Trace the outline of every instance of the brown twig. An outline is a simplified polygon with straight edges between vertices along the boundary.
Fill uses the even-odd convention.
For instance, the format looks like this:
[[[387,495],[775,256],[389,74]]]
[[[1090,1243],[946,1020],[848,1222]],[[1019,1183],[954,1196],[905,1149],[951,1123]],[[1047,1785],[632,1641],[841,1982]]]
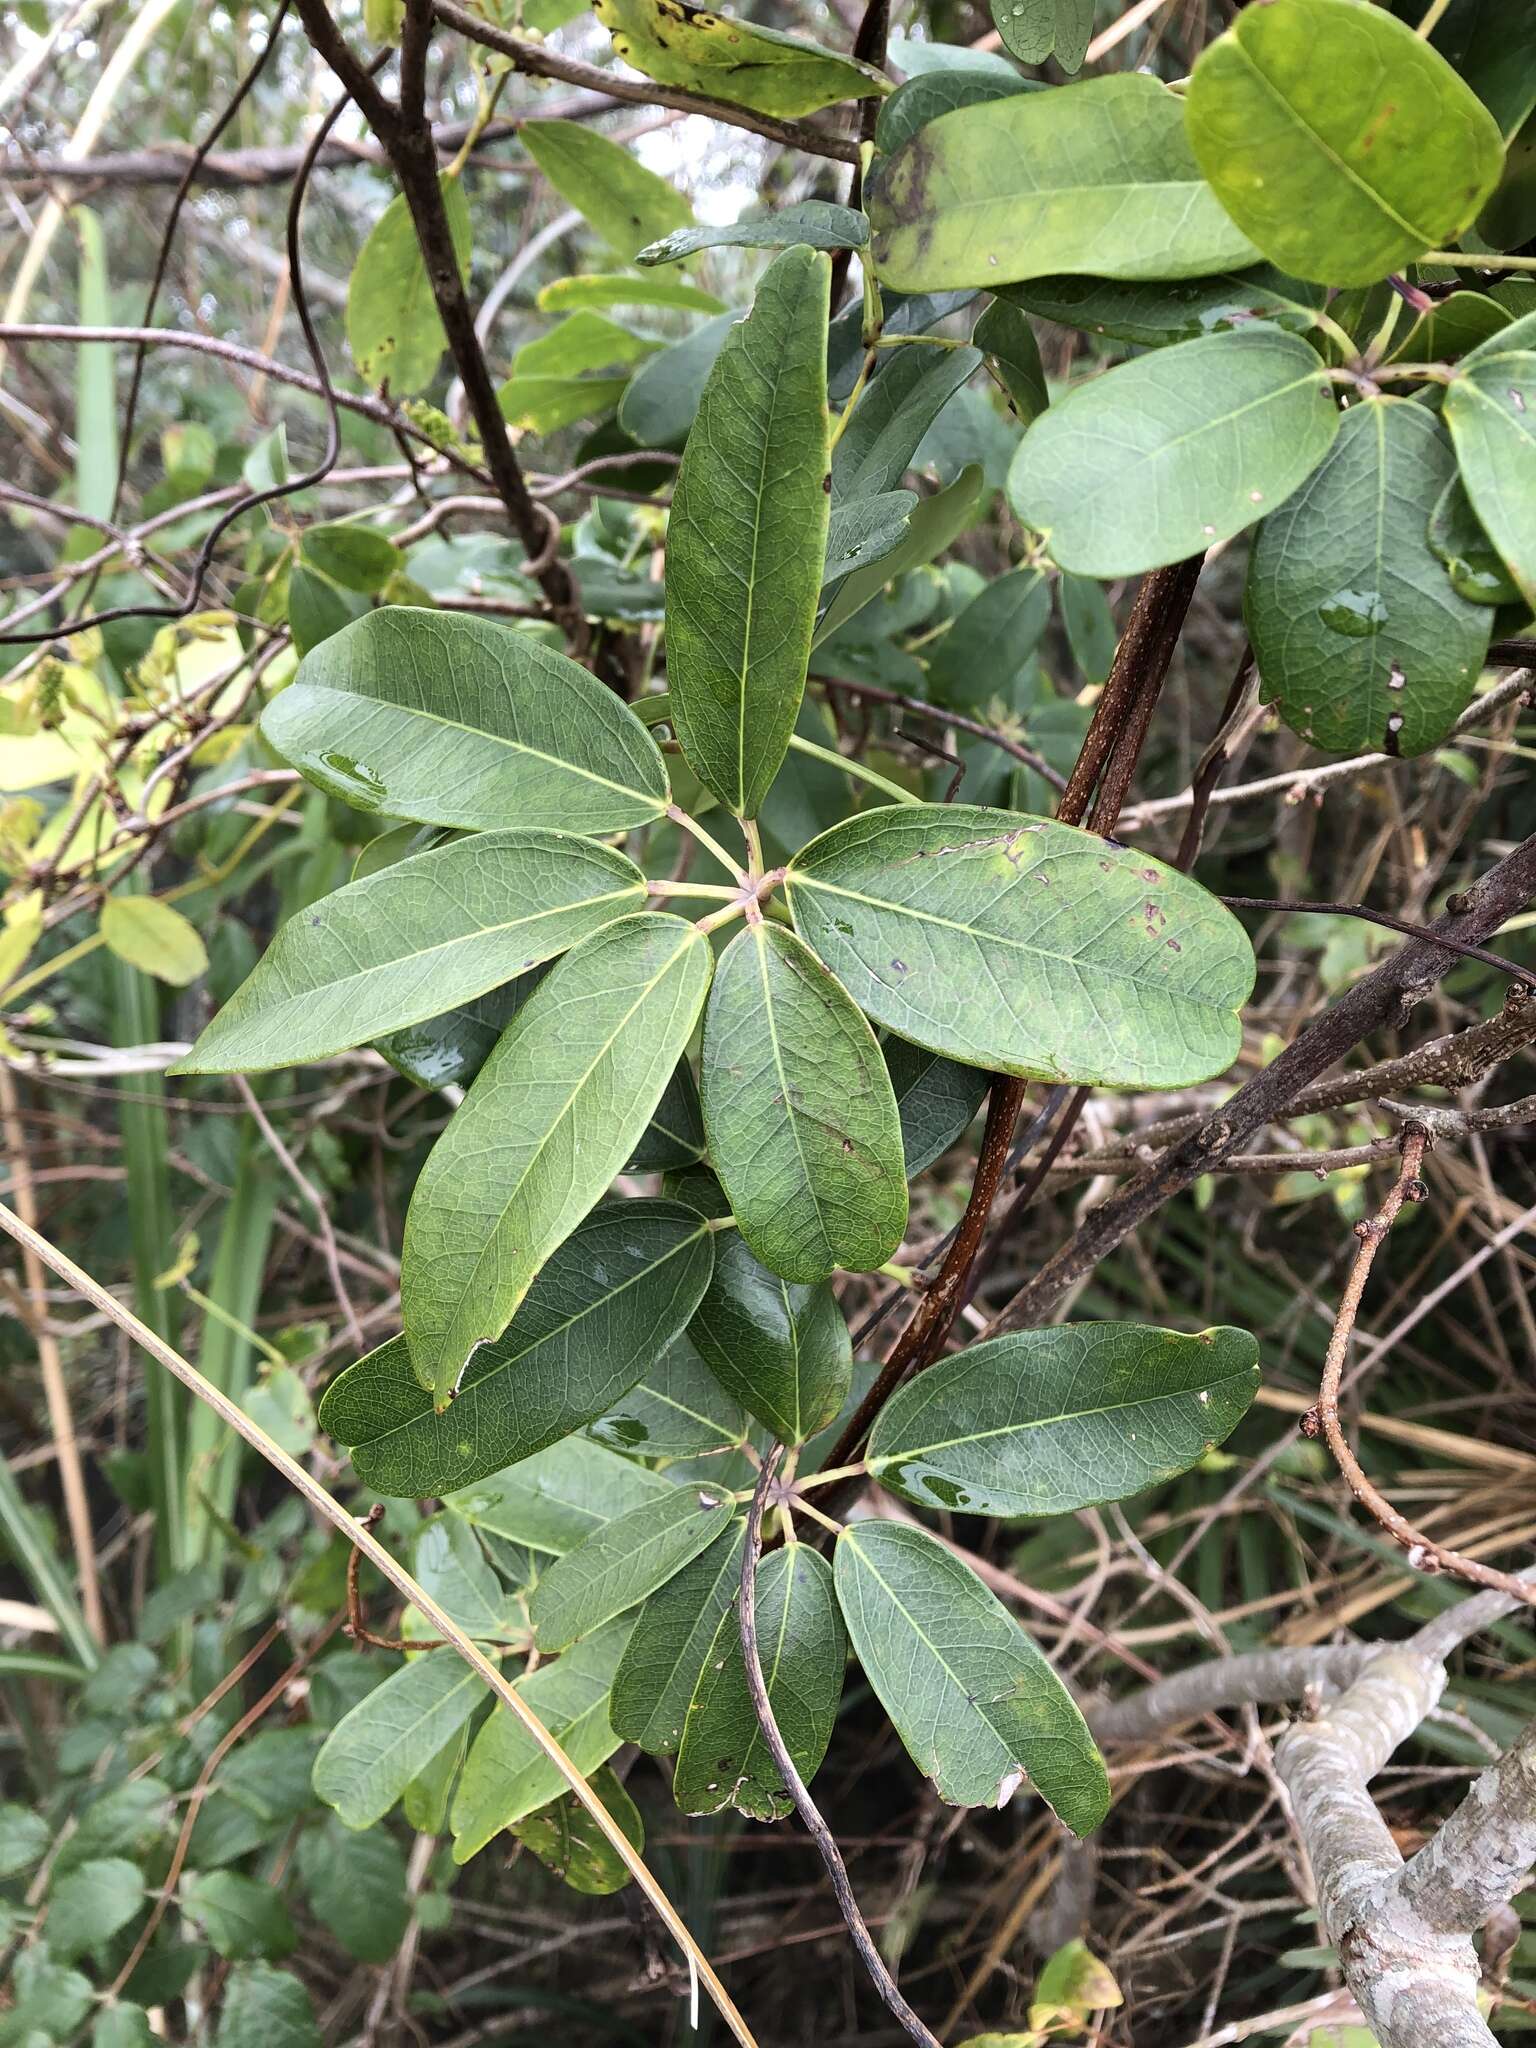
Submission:
[[[1323,1437],[1358,1503],[1405,1552],[1409,1566],[1428,1575],[1445,1573],[1487,1590],[1506,1594],[1536,1605],[1536,1584],[1520,1576],[1498,1570],[1441,1545],[1406,1519],[1367,1477],[1343,1427],[1338,1407],[1343,1370],[1368,1277],[1380,1248],[1404,1204],[1423,1200],[1428,1192],[1421,1175],[1430,1134],[1417,1125],[1406,1130],[1401,1141],[1401,1171],[1376,1214],[1354,1226],[1359,1246],[1343,1291],[1326,1352],[1317,1402],[1302,1419],[1303,1434]]]
[[[783,1780],[783,1784],[822,1859],[855,1950],[881,2000],[909,2038],[924,2048],[940,2048],[940,2044],[903,1997],[863,1919],[835,1836],[812,1799],[778,1728],[762,1671],[756,1634],[755,1583],[765,1506],[786,1446],[776,1442],[764,1458],[751,1502],[741,1566],[738,1602],[738,1624],[749,1695],[760,1733]]]
[[[1332,915],[1364,921],[1407,937],[1422,939],[1428,935],[1429,927],[1359,904],[1337,901],[1271,899],[1236,895],[1223,895],[1220,900],[1230,908],[1309,915]],[[1476,960],[1536,991],[1536,973],[1486,948],[1442,937],[1438,942],[1463,957]]]

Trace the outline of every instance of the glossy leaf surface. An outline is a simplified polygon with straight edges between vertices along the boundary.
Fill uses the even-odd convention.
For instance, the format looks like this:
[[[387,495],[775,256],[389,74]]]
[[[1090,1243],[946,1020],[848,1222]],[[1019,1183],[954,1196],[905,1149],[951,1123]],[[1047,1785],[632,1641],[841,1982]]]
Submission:
[[[669,1480],[580,1436],[572,1436],[447,1498],[444,1504],[490,1535],[556,1555],[564,1555],[612,1519],[645,1502],[663,1498],[674,1490]]]
[[[649,1599],[630,1638],[613,1684],[611,1716],[617,1732],[653,1755],[675,1755],[681,1743],[691,1703],[704,1680],[722,1622],[735,1615],[746,1523],[738,1517],[688,1566]]]
[[[851,1348],[846,1324],[829,1284],[802,1285],[787,1281],[765,1267],[733,1232],[718,1239],[714,1274],[689,1331],[689,1338],[720,1385],[788,1445],[802,1442],[831,1420],[843,1403],[851,1379]]]

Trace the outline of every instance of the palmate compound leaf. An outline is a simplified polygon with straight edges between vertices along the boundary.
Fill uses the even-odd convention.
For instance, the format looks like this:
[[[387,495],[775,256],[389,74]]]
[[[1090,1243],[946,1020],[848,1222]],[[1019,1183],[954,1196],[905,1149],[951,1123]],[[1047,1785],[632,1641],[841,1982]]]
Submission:
[[[1080,384],[1029,427],[1009,467],[1008,496],[1015,513],[1044,536],[1052,556],[1063,569],[1102,578],[1133,574],[1184,559],[1236,534],[1280,505],[1325,457],[1341,419],[1321,359],[1304,340],[1267,326],[1254,326],[1160,349]]]
[[[398,1667],[344,1715],[328,1736],[314,1763],[314,1793],[351,1828],[368,1828],[381,1819],[469,1717],[484,1694],[483,1680],[450,1649],[432,1651]]]
[[[501,623],[425,608],[390,606],[369,613],[305,656],[295,681],[269,704],[262,721],[263,738],[311,782],[357,809],[437,825],[481,829],[516,824],[596,835],[647,823],[663,813],[670,798],[665,766],[652,738],[619,698],[579,665]]]
[[[1266,701],[1277,702],[1288,725],[1313,745],[1345,753],[1376,749],[1411,757],[1437,745],[1473,696],[1491,634],[1492,610],[1460,596],[1428,540],[1428,514],[1456,474],[1455,456],[1443,423],[1424,407],[1406,399],[1379,397],[1362,401],[1345,412],[1338,438],[1318,469],[1260,529],[1251,551],[1244,611]]]
[[[1504,151],[1497,123],[1444,58],[1413,30],[1367,0],[1278,0],[1278,4],[1249,8],[1201,55],[1188,87],[1187,124],[1194,155],[1233,219],[1268,258],[1296,276],[1334,285],[1368,284],[1406,266],[1428,249],[1445,246],[1473,220],[1499,178]]]
[[[924,805],[876,809],[831,828],[790,862],[786,883],[794,923],[864,1011],[899,1035],[970,1065],[1041,1079],[1116,1087],[1179,1087],[1224,1071],[1240,1046],[1239,1008],[1251,992],[1255,970],[1251,946],[1238,921],[1203,888],[1145,855],[1059,823],[975,805]]]
[[[686,0],[595,0],[595,12],[611,34],[616,55],[651,79],[773,116],[795,118],[846,100],[867,98],[890,92],[890,83],[880,72],[859,61],[746,20],[689,5]]]
[[[565,1781],[508,1708],[498,1705],[478,1733],[468,1753],[450,1811],[454,1862],[463,1864],[497,1835],[564,1792]],[[622,1615],[587,1637],[569,1652],[514,1681],[516,1689],[584,1776],[608,1760],[620,1743],[607,1711],[613,1679],[635,1621],[631,1615]]]
[[[500,1336],[545,1261],[603,1194],[643,1133],[694,1028],[708,987],[711,959],[707,938],[677,917],[644,911],[607,926],[558,962],[513,1020],[429,1157],[416,1183],[406,1221],[401,1286],[402,1313],[413,1369],[443,1407],[477,1343]]]
[[[1131,1324],[1085,1323],[1017,1332],[967,1348],[937,1364],[896,1393],[878,1418],[869,1447],[869,1470],[886,1486],[923,1506],[983,1515],[1047,1516],[1129,1496],[1190,1468],[1238,1425],[1258,1386],[1257,1342],[1241,1329],[1217,1328],[1194,1336]]]
[[[797,1445],[812,1436],[837,1414],[848,1392],[852,1371],[851,1342],[844,1317],[829,1283],[804,1285],[787,1281],[763,1265],[739,1236],[726,1232],[717,1242],[714,1274],[688,1332],[689,1339],[720,1386],[787,1445]]]
[[[613,1520],[556,1561],[541,1576],[530,1599],[529,1613],[539,1648],[546,1653],[565,1649],[616,1616],[637,1606],[699,1555],[730,1522],[732,1498],[721,1486],[674,1486],[665,1497],[646,1503]]]
[[[844,1679],[848,1643],[830,1569],[820,1555],[798,1541],[773,1552],[759,1565],[754,1606],[763,1679],[780,1732],[802,1779],[809,1783],[822,1762],[832,1734]],[[672,1786],[678,1807],[687,1814],[713,1814],[728,1807],[767,1823],[789,1813],[793,1803],[761,1734],[748,1691],[736,1603],[733,1599],[721,1617],[688,1708]]]
[[[868,197],[872,260],[883,286],[909,293],[969,285],[990,288],[1022,279],[1066,272],[1114,278],[1180,278],[1236,268],[1257,260],[1257,252],[1202,179],[1186,136],[1181,101],[1150,75],[1123,73],[1044,92],[1021,92],[945,114],[920,129],[884,160]]]
[[[393,1338],[333,1380],[320,1403],[319,1424],[349,1449],[360,1480],[383,1495],[404,1499],[441,1496],[517,1464],[611,1410],[680,1335],[699,1305],[713,1265],[711,1234],[704,1220],[678,1202],[641,1198],[602,1204],[551,1254],[505,1333],[474,1353],[450,1408],[440,1414],[414,1374],[404,1337]]]
[[[657,1756],[674,1755],[681,1744],[690,1704],[704,1679],[719,1627],[728,1614],[734,1616],[747,1523],[738,1516],[715,1537],[707,1549],[648,1599],[627,1645],[613,1684],[611,1710],[613,1725],[622,1738]]]
[[[797,246],[779,254],[759,282],[750,315],[730,330],[709,377],[680,465],[670,518],[666,565],[668,677],[678,736],[687,760],[714,795],[737,815],[755,816],[784,758],[801,701],[820,591],[828,525],[826,363],[830,264],[827,255]]]
[[[180,1073],[250,1072],[301,1064],[437,1016],[450,1006],[471,1003],[645,903],[645,878],[622,854],[568,834],[537,828],[480,833],[412,856],[320,899],[284,924],[255,969],[174,1070]]]
[[[725,1189],[742,1235],[760,1261],[789,1281],[825,1281],[836,1268],[871,1272],[892,1256],[905,1233],[907,1197],[899,1112],[874,1033],[840,985],[796,934],[762,920],[740,931],[718,962],[705,1017],[701,1092],[710,1160]]]
[[[1087,1835],[1102,1819],[1110,1803],[1107,1773],[1078,1708],[1056,1674],[1024,1631],[970,1569],[923,1529],[878,1521],[863,1521],[842,1530],[835,1551],[835,1586],[855,1652],[910,1755],[948,1804],[1004,1806],[1026,1781],[1075,1835]]]

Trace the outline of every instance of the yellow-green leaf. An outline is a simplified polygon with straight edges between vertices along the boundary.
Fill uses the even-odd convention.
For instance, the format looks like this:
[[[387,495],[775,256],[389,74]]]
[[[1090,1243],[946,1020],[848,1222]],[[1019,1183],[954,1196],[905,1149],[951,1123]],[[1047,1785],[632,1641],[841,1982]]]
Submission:
[[[187,986],[205,972],[208,962],[203,942],[196,930],[182,914],[161,899],[138,897],[109,897],[101,912],[101,932],[106,945],[116,956],[137,969],[175,986]]]

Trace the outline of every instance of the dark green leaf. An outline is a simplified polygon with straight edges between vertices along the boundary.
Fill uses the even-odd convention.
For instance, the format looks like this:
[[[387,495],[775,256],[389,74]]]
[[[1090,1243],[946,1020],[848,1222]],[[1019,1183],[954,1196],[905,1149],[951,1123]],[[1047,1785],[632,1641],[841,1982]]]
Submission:
[[[52,1832],[42,1815],[21,1805],[9,1802],[0,1806],[0,1879],[12,1877],[28,1870],[41,1860],[52,1838]]]
[[[880,106],[875,133],[875,149],[882,155],[890,154],[928,123],[962,107],[990,102],[1017,93],[1044,89],[1040,82],[1023,79],[1006,61],[997,69],[986,52],[964,52],[974,58],[975,64],[921,73],[910,77]]]
[[[1093,30],[1094,0],[992,0],[993,19],[1005,47],[1022,62],[1037,64],[1054,54],[1063,70],[1074,74],[1081,66]]]
[[[666,448],[681,444],[692,428],[709,376],[731,332],[744,319],[741,310],[729,309],[700,324],[690,334],[653,356],[632,378],[619,405],[618,425],[641,448]]]
[[[1520,591],[1476,516],[1458,472],[1448,481],[1432,509],[1428,529],[1430,551],[1443,563],[1454,591],[1471,603],[1492,607],[1517,604]]]
[[[833,504],[830,515],[823,578],[823,591],[857,569],[880,562],[902,544],[913,512],[919,502],[916,492],[896,490]]]
[[[239,1965],[230,1975],[212,2048],[322,2048],[322,2036],[314,2021],[308,1994],[297,1978],[264,1962]]]
[[[649,1599],[629,1640],[612,1686],[611,1720],[618,1735],[654,1755],[675,1755],[683,1738],[688,1711],[712,1659],[717,1632],[726,1616],[734,1617],[746,1523],[735,1518],[692,1563]]]
[[[541,1651],[560,1651],[643,1601],[703,1551],[730,1517],[730,1498],[721,1488],[679,1486],[606,1524],[556,1561],[542,1574],[529,1602],[529,1613]]]
[[[1536,607],[1536,357],[1529,317],[1468,356],[1446,390],[1444,415],[1452,435],[1463,482],[1476,515],[1501,556],[1527,604]]]
[[[944,407],[982,363],[981,351],[971,348],[935,350],[914,346],[893,351],[857,400],[833,454],[831,468],[833,492],[838,501],[852,501],[895,490],[906,473],[928,429]]]
[[[1025,425],[1040,415],[1050,403],[1035,333],[1021,308],[1002,298],[994,298],[978,321],[972,337],[975,346],[991,357],[1009,392],[1012,410]]]
[[[1458,595],[1428,542],[1426,514],[1455,476],[1454,456],[1442,423],[1423,407],[1401,398],[1373,398],[1348,409],[1330,454],[1296,494],[1261,526],[1252,550],[1244,610],[1266,700],[1277,702],[1287,723],[1313,745],[1344,753],[1376,749],[1412,757],[1437,745],[1474,694],[1493,624],[1490,609]]]
[[[743,1237],[760,1260],[790,1281],[815,1283],[839,1268],[870,1272],[892,1256],[906,1231],[907,1193],[897,1108],[875,1038],[860,1012],[803,941],[780,925],[760,921],[739,932],[718,963],[706,1014],[702,1058],[702,1100],[711,1162],[726,1191]]]
[[[376,1039],[375,1048],[406,1078],[426,1090],[468,1085],[478,1073],[514,1014],[542,977],[543,969],[534,969],[472,1001]]]
[[[567,1887],[584,1895],[605,1896],[622,1889],[630,1880],[628,1869],[592,1817],[571,1792],[512,1826],[511,1832]],[[644,1848],[644,1827],[640,1813],[613,1771],[605,1766],[593,1773],[591,1788],[636,1851]]]
[[[758,1571],[754,1606],[763,1678],[780,1732],[803,1781],[812,1780],[826,1752],[842,1691],[848,1645],[829,1567],[816,1552],[799,1542],[764,1557]],[[673,1784],[674,1799],[685,1814],[712,1814],[729,1806],[761,1822],[781,1819],[793,1804],[760,1732],[749,1695],[740,1642],[738,1612],[734,1601],[723,1615],[687,1713]]]
[[[472,1743],[453,1801],[450,1818],[455,1863],[465,1863],[505,1829],[563,1793],[566,1782],[509,1709],[499,1703]],[[626,1614],[586,1638],[570,1652],[515,1681],[516,1689],[583,1776],[595,1771],[620,1745],[607,1711],[614,1676],[634,1623]]]
[[[1191,556],[1237,533],[1281,504],[1322,460],[1337,433],[1339,416],[1323,366],[1313,349],[1297,337],[1260,325],[1156,350],[1077,387],[1029,428],[1010,469],[1007,492],[1017,515],[1044,535],[1053,557],[1064,568],[1103,579],[1133,574]]]
[[[819,647],[901,575],[936,558],[971,524],[980,513],[983,478],[981,468],[971,465],[945,489],[919,501],[909,520],[905,538],[891,553],[852,572],[829,591],[827,605],[817,624],[814,645]]]
[[[784,757],[802,695],[822,576],[827,528],[826,326],[830,268],[826,255],[796,247],[779,254],[759,283],[752,312],[729,336],[712,372],[679,471],[670,519],[666,566],[668,675],[678,735],[688,761],[717,799],[740,815],[755,816]]]
[[[1536,48],[1527,32],[1530,24],[1525,0],[1453,0],[1431,31],[1430,42],[1462,76],[1495,117],[1505,138],[1512,136],[1536,106]],[[1429,12],[1418,0],[1392,0],[1392,11],[1415,27]]]
[[[868,198],[874,264],[882,283],[908,293],[961,285],[986,286],[1063,272],[1125,278],[1185,277],[1238,267],[1255,259],[1255,250],[1204,183],[1185,135],[1182,105],[1177,96],[1147,74],[1122,73],[1047,92],[1012,95],[989,104],[962,108],[927,124],[884,161]]]
[[[219,1955],[231,1960],[281,1959],[293,1951],[298,1939],[282,1897],[267,1884],[229,1871],[217,1871],[192,1877],[182,1888],[182,1903],[189,1916],[202,1927],[209,1943]]]
[[[395,1956],[410,1920],[410,1898],[407,1890],[405,1858],[396,1842],[380,1827],[354,1833],[333,1820],[306,1831],[300,1840],[297,1862],[313,1914],[351,1956],[364,1963],[383,1964]]]
[[[518,123],[518,137],[556,191],[585,217],[624,262],[631,262],[641,247],[693,219],[692,205],[672,185],[644,167],[634,152],[576,120],[523,120]]]
[[[1102,684],[1107,680],[1113,664],[1117,643],[1117,632],[1113,615],[1102,587],[1094,580],[1063,574],[1058,589],[1062,619],[1074,659],[1089,683]]]
[[[934,1538],[917,1528],[869,1520],[843,1530],[835,1551],[836,1592],[857,1656],[910,1755],[947,1803],[1005,1806],[1026,1779],[1074,1834],[1086,1835],[1102,1820],[1110,1800],[1104,1764],[1069,1693],[1029,1637],[978,1578]]]
[[[369,612],[369,600],[344,588],[302,563],[295,563],[286,579],[287,618],[296,652],[304,657]]]
[[[671,1172],[702,1157],[705,1143],[701,1108],[691,1065],[686,1059],[679,1061],[648,1126],[624,1170],[631,1173]]]
[[[1086,1323],[1018,1332],[969,1347],[934,1366],[892,1396],[878,1419],[869,1444],[869,1469],[883,1484],[924,1506],[981,1515],[1046,1516],[1129,1496],[1188,1469],[1231,1433],[1248,1408],[1258,1385],[1258,1345],[1247,1332],[1223,1327],[1192,1336],[1130,1324]]]
[[[501,1334],[544,1262],[602,1195],[645,1129],[698,1018],[712,965],[707,941],[694,927],[666,914],[641,913],[606,927],[558,963],[511,1023],[418,1177],[406,1220],[401,1286],[402,1312],[413,1368],[443,1406],[476,1345]]]
[[[430,1652],[398,1667],[345,1714],[329,1735],[314,1765],[315,1796],[334,1808],[345,1825],[356,1830],[370,1827],[391,1809],[406,1787],[427,1766],[484,1695],[483,1680],[450,1649]]]
[[[588,1428],[588,1434],[598,1443],[642,1457],[694,1457],[740,1444],[748,1428],[745,1413],[714,1379],[685,1335],[676,1339],[643,1379]]]
[[[846,1323],[828,1283],[808,1286],[787,1282],[761,1264],[738,1236],[724,1235],[717,1245],[714,1275],[687,1334],[720,1385],[787,1444],[800,1444],[833,1418],[842,1405],[851,1379],[851,1349]]]
[[[1497,181],[1504,154],[1497,124],[1441,55],[1403,23],[1365,0],[1286,0],[1286,5],[1249,8],[1200,57],[1188,89],[1188,129],[1195,156],[1232,217],[1272,261],[1298,276],[1334,285],[1370,283],[1404,267],[1430,248],[1445,247],[1473,220]]]
[[[671,1481],[580,1436],[574,1436],[449,1497],[444,1503],[479,1529],[557,1556],[572,1550],[596,1529],[641,1503],[668,1496],[674,1489]]]
[[[698,1306],[712,1266],[711,1235],[700,1218],[674,1201],[629,1199],[600,1206],[553,1252],[505,1333],[475,1353],[449,1410],[439,1415],[413,1372],[404,1338],[394,1338],[335,1379],[320,1404],[319,1424],[350,1449],[360,1479],[387,1497],[439,1497],[533,1456],[612,1408],[686,1326]]]
[[[1241,1043],[1238,1010],[1252,989],[1252,949],[1237,920],[1201,887],[1143,854],[1053,822],[958,803],[873,810],[832,829],[794,859],[786,883],[796,925],[867,1014],[901,1035],[971,1065],[1045,1079],[1125,1087],[1178,1087],[1225,1070]]]
[[[50,1952],[59,1961],[68,1962],[86,1951],[101,1947],[135,1918],[144,1902],[146,1882],[137,1865],[121,1857],[102,1857],[79,1862],[55,1880],[48,1895],[47,1935]]]
[[[616,696],[577,664],[504,625],[428,609],[393,606],[371,613],[305,660],[295,683],[274,700],[262,718],[262,735],[313,782],[356,808],[433,824],[472,828],[548,825],[566,831],[605,833],[648,822],[661,814],[669,800],[665,768],[650,736]]]
[[[1005,288],[1005,299],[1056,323],[1148,347],[1160,347],[1238,328],[1260,318],[1291,333],[1306,334],[1313,328],[1325,295],[1320,287],[1289,278],[1266,264],[1242,270],[1224,271],[1193,279],[1134,281],[1064,275],[1045,276]]]
[[[882,1047],[899,1110],[907,1176],[913,1179],[952,1145],[974,1118],[988,1087],[986,1072],[952,1061],[903,1039],[892,1037]]]
[[[329,523],[307,527],[300,540],[300,556],[320,573],[348,590],[371,594],[381,591],[403,564],[402,552],[387,537],[371,528],[339,523]]]
[[[418,854],[323,898],[284,924],[254,971],[174,1069],[181,1073],[249,1072],[301,1064],[433,1017],[448,1004],[474,1001],[645,903],[645,880],[631,862],[605,846],[542,828],[478,833]]]
[[[868,242],[869,224],[864,214],[826,201],[808,200],[778,210],[760,219],[740,221],[732,225],[686,227],[639,251],[635,261],[644,266],[667,264],[686,258],[706,248],[721,246],[739,247],[782,248],[801,245],[824,250],[863,248]]]
[[[1035,651],[1050,621],[1050,588],[1041,569],[1025,567],[995,578],[965,607],[934,647],[928,663],[928,694],[939,703],[970,709],[1003,695]]]
[[[1509,327],[1512,316],[1506,308],[1481,292],[1455,291],[1443,300],[1437,300],[1415,320],[1400,343],[1393,348],[1392,358],[1414,363],[1452,361],[1464,355]]]

